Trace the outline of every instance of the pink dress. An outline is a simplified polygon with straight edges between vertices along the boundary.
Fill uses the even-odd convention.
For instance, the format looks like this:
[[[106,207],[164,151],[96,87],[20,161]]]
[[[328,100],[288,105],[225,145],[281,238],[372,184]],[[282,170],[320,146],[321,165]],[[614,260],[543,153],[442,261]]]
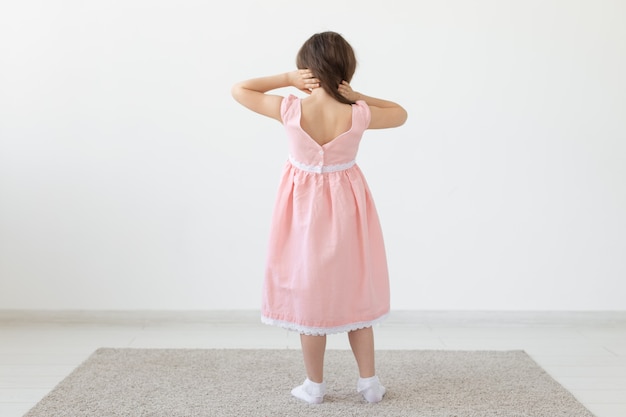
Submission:
[[[363,100],[352,105],[352,127],[322,147],[301,128],[300,121],[301,110],[300,99],[292,94],[282,100],[281,115],[288,140],[289,158],[284,167],[272,218],[262,301],[262,322],[311,335],[321,335],[349,331],[367,327],[383,319],[389,312],[390,300],[388,270],[383,236],[376,208],[364,176],[355,161],[360,141],[370,121],[370,109]]]

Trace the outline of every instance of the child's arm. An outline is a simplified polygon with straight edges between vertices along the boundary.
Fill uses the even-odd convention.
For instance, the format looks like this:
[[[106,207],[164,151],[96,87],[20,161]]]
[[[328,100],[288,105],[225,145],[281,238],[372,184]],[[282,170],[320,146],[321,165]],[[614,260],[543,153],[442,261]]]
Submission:
[[[309,94],[311,89],[319,87],[319,80],[314,78],[310,70],[303,69],[280,74],[246,80],[233,85],[231,92],[234,99],[238,102],[251,110],[263,115],[273,118],[281,122],[280,108],[283,97],[278,95],[266,94],[269,91],[280,88],[293,86]]]
[[[353,91],[349,84],[344,80],[338,89],[343,96],[352,101],[362,100],[366,102],[370,108],[371,118],[368,129],[376,129],[398,127],[405,123],[407,117],[407,113],[405,109],[397,103],[390,101],[372,97]]]

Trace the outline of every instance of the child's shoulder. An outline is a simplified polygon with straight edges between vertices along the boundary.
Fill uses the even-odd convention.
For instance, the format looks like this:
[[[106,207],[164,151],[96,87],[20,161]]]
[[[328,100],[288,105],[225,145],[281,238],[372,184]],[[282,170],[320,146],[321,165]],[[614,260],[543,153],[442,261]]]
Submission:
[[[282,104],[285,106],[292,105],[300,100],[300,97],[297,96],[291,93],[283,97]]]
[[[281,114],[285,120],[285,116],[291,115],[295,111],[299,109],[299,105],[300,99],[299,97],[293,94],[289,94],[284,96],[281,103]]]
[[[356,112],[364,122],[366,126],[368,126],[371,119],[371,113],[370,108],[366,102],[366,101],[362,100],[358,100],[352,105],[355,110],[355,114]]]

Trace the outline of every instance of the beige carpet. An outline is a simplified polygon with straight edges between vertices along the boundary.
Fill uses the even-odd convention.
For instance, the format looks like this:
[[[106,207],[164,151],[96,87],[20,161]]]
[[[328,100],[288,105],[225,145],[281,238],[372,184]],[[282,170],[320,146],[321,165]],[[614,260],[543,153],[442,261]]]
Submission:
[[[378,373],[388,392],[383,401],[374,405],[365,403],[356,392],[356,366],[350,351],[329,349],[326,358],[326,377],[328,392],[323,405],[308,405],[290,396],[290,389],[301,382],[304,377],[300,350],[126,349],[100,348],[27,413],[25,417],[88,416],[161,416],[165,417],[192,416],[232,417],[279,416],[357,416],[500,417],[593,417],[591,413],[522,351],[444,351],[434,350],[400,351],[390,350],[377,352]]]

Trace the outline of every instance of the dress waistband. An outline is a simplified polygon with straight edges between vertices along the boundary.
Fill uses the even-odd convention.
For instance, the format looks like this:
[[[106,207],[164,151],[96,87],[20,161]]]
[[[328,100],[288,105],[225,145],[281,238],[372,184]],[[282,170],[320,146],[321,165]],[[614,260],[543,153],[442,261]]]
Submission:
[[[297,168],[307,172],[320,173],[336,172],[345,170],[350,168],[356,164],[356,160],[352,160],[346,163],[333,165],[308,165],[298,161],[293,158],[293,156],[289,155],[289,160],[291,164]]]

